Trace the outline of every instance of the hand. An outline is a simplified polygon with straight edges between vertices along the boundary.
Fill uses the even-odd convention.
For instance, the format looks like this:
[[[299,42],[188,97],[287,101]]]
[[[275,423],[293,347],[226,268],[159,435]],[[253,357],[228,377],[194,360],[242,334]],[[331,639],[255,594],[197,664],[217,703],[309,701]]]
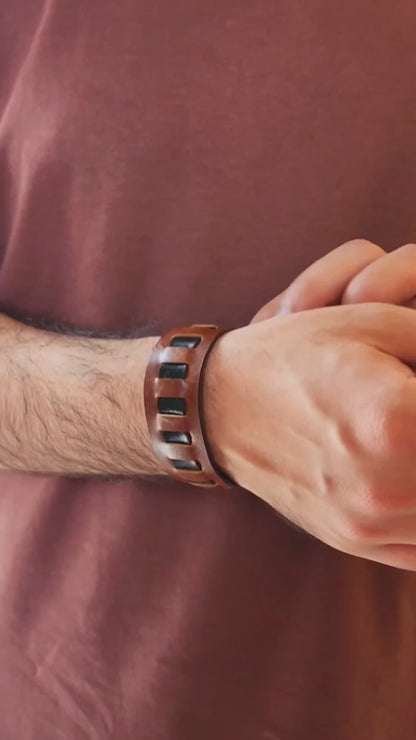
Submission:
[[[281,314],[291,313],[329,305],[369,302],[382,302],[415,307],[416,281],[416,245],[408,244],[388,254],[378,246],[365,240],[357,239],[342,245],[310,266],[294,280],[286,290],[262,307],[252,320],[253,323]]]
[[[265,501],[285,517],[331,546],[348,553],[398,567],[416,570],[416,382],[409,365],[416,364],[416,314],[408,308],[379,303],[334,306],[305,311],[299,294],[297,304],[288,307],[298,313],[282,315],[230,332],[218,341],[208,361],[204,401],[207,435],[215,459],[230,477]],[[394,259],[374,246],[374,257],[345,284],[336,273],[337,290],[326,288],[329,302],[353,300],[355,291],[373,283],[374,271],[381,270],[382,262]],[[395,256],[398,272],[401,258],[408,264],[402,275],[408,274],[409,256],[416,248],[408,246]],[[410,301],[415,291],[409,278],[405,298]],[[391,280],[390,299],[398,300]],[[310,301],[314,294],[310,289],[305,296]],[[316,294],[322,291],[318,280]],[[373,299],[381,301],[376,292]]]

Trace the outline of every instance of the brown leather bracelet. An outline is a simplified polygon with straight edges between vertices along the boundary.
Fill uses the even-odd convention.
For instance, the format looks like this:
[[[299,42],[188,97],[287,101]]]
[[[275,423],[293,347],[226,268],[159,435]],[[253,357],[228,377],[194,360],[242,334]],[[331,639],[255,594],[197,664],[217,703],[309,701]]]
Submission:
[[[215,466],[210,458],[204,437],[200,405],[201,391],[205,361],[216,340],[228,330],[210,325],[195,325],[188,327],[171,330],[160,339],[152,352],[146,371],[144,386],[145,413],[154,450],[163,468],[172,476],[184,482],[199,486],[212,487],[228,487],[232,484]]]

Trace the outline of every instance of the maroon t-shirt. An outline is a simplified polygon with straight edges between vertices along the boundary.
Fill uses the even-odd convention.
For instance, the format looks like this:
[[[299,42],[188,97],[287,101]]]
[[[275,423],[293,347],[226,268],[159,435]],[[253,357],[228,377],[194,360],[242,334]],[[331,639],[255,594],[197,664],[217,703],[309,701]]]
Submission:
[[[270,0],[141,0],[15,0],[0,4],[0,310],[28,321],[66,324],[83,330],[158,333],[172,326],[201,321],[240,326],[313,260],[350,238],[365,237],[389,249],[416,239],[416,10],[413,0],[304,0],[283,3]],[[344,555],[293,529],[246,490],[202,491],[175,484],[60,478],[3,471],[0,475],[0,740],[412,740],[416,734],[416,575]]]

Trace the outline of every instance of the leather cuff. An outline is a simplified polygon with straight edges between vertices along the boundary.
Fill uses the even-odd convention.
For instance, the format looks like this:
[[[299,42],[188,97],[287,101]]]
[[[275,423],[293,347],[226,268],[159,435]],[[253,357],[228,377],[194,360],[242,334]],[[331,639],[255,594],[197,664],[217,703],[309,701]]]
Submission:
[[[144,385],[144,395],[146,419],[154,450],[164,470],[180,481],[203,487],[228,487],[233,484],[216,467],[210,457],[204,436],[204,426],[201,414],[201,393],[205,363],[209,353],[217,339],[228,330],[210,325],[193,325],[193,326],[172,330],[162,337],[154,348],[147,367]]]

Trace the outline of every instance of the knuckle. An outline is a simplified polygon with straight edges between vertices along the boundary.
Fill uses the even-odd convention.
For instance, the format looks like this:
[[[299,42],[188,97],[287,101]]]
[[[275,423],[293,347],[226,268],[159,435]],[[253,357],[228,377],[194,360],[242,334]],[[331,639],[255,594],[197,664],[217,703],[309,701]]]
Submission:
[[[298,312],[301,305],[301,301],[302,297],[300,291],[298,291],[295,282],[287,288],[284,301],[284,305],[286,313],[294,313]]]
[[[379,480],[372,480],[365,483],[362,482],[352,494],[348,511],[344,512],[340,518],[337,533],[342,542],[352,545],[373,543],[377,540],[379,541],[390,527],[389,525],[396,514],[405,511],[410,502],[399,498],[394,486],[388,485]]]
[[[366,484],[360,492],[360,507],[362,519],[360,521],[360,533],[367,539],[379,531],[379,525],[382,520],[391,515],[398,513],[400,499],[397,490],[390,484],[382,481],[379,479]]]
[[[405,471],[409,471],[409,462],[414,459],[416,452],[416,440],[404,400],[398,386],[397,390],[391,389],[389,393],[382,394],[382,398],[375,396],[370,405],[366,407],[362,441],[366,472],[353,492],[353,509],[365,517],[370,517],[370,521],[386,515],[405,511],[411,506],[414,495],[408,476]]]
[[[363,285],[363,279],[359,276],[353,279],[351,283],[348,285],[343,294],[342,298],[342,302],[348,304],[353,304],[361,302],[363,296],[363,292],[365,289],[365,285]]]
[[[398,377],[391,377],[389,387],[385,389],[377,404],[377,394],[373,402],[373,417],[375,421],[374,427],[375,441],[379,443],[379,453],[395,458],[400,454],[402,456],[416,453],[416,440],[414,432],[414,424],[411,418],[412,410],[409,404],[406,382],[407,378]]]
[[[370,257],[374,256],[375,257],[381,256],[385,254],[385,251],[378,245],[365,239],[360,238],[356,238],[346,242],[341,246],[347,250],[364,252]]]
[[[376,462],[381,466],[385,466],[395,464],[405,449],[408,450],[412,445],[412,435],[409,426],[406,422],[403,412],[398,403],[390,402],[378,407],[374,404],[373,408],[368,417],[368,425],[370,454],[374,457]]]
[[[372,542],[376,539],[380,537],[380,523],[374,519],[370,519],[368,514],[364,515],[355,513],[354,515],[345,513],[339,521],[338,532],[337,531],[339,541],[351,548],[360,544]]]
[[[389,456],[394,453],[401,431],[401,416],[398,410],[394,408],[392,404],[387,404],[374,414],[374,424],[373,433],[377,451],[384,456],[385,454]]]
[[[400,252],[404,253],[407,255],[414,257],[416,256],[416,244],[412,243],[408,243],[399,248]]]

